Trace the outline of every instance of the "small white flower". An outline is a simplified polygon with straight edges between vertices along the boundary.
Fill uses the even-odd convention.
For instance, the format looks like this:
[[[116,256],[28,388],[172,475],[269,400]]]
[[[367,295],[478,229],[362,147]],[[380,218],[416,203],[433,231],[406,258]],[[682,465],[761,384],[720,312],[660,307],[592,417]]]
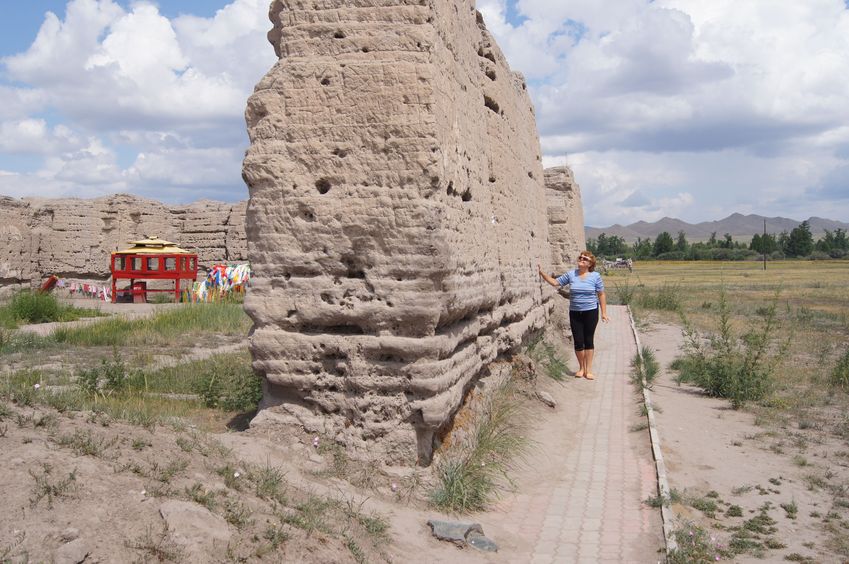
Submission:
[[[141,490],[141,492],[140,492],[142,496],[145,496],[146,494],[146,490]]]
[[[33,385],[35,390],[39,390],[41,388],[41,384],[37,383]]]
[[[398,487],[397,483],[393,482],[392,484],[391,482],[391,490],[394,492],[396,492],[398,488]]]
[[[312,443],[314,447],[318,447],[319,445],[319,437],[317,436],[313,439]]]
[[[235,478],[239,478],[241,474],[239,473],[241,472],[236,471],[235,473],[234,471],[233,477]]]

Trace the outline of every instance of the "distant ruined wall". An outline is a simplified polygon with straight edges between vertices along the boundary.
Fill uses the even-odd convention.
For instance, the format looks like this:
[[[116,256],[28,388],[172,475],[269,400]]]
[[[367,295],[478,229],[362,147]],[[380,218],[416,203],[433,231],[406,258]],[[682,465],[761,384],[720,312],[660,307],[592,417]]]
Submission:
[[[151,234],[174,242],[186,249],[198,253],[200,265],[208,267],[219,261],[245,261],[247,253],[244,223],[246,202],[232,203],[201,201],[185,206],[167,206],[159,202],[125,194],[93,199],[46,199],[34,198],[16,199],[0,196],[0,284],[36,285],[43,277],[53,274],[68,278],[105,279],[110,275],[109,258],[112,251],[128,248],[129,242]]]
[[[269,38],[279,58],[247,102],[246,119],[251,143],[242,172],[250,191],[247,218],[248,251],[255,275],[244,306],[255,322],[250,344],[256,369],[266,377],[262,410],[253,424],[298,425],[373,454],[382,454],[389,463],[429,462],[435,432],[448,423],[466,393],[496,356],[518,346],[526,332],[544,326],[552,293],[540,284],[535,265],[550,258],[547,204],[534,114],[523,77],[512,72],[470,0],[359,0],[351,2],[320,0],[276,0],[271,4]]]
[[[573,171],[565,166],[549,168],[544,170],[546,193],[548,208],[549,232],[552,253],[551,258],[551,271],[560,274],[576,266],[578,254],[586,248],[583,211],[580,188],[574,179]]]

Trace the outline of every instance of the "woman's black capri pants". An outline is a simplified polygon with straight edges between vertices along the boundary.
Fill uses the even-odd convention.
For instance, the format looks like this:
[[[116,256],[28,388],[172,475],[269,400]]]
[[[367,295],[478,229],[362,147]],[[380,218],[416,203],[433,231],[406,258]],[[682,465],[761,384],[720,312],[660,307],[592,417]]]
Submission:
[[[572,331],[574,342],[574,348],[577,352],[589,349],[594,349],[594,335],[599,319],[599,308],[586,311],[569,311],[570,326]]]

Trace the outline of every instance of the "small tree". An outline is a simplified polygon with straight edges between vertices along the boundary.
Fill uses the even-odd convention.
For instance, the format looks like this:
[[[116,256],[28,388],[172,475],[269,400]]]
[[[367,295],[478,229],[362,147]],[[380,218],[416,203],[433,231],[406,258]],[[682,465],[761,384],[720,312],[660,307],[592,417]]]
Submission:
[[[706,340],[685,320],[685,354],[674,362],[672,367],[679,372],[678,381],[692,383],[702,388],[710,395],[730,399],[733,409],[738,409],[750,401],[759,401],[766,397],[773,388],[776,369],[783,359],[787,346],[786,342],[773,347],[779,327],[777,312],[778,291],[765,311],[759,328],[755,323],[745,334],[739,335],[734,333],[731,322],[731,310],[724,287],[720,291],[717,313],[717,331]]]
[[[652,256],[652,244],[649,238],[643,239],[638,237],[633,246],[633,252],[635,257],[639,259],[647,258]]]
[[[763,245],[761,235],[756,233],[753,237],[751,242],[749,246],[750,249],[759,253],[763,253]]]
[[[810,255],[814,248],[813,239],[808,221],[804,221],[791,231],[789,235],[785,252],[788,256],[795,257],[802,257]]]
[[[663,253],[671,252],[674,248],[674,242],[671,236],[668,232],[664,231],[659,234],[655,240],[653,248],[653,256],[657,256]]]
[[[677,239],[675,245],[675,250],[686,254],[688,247],[688,243],[684,231],[680,230],[678,233]]]

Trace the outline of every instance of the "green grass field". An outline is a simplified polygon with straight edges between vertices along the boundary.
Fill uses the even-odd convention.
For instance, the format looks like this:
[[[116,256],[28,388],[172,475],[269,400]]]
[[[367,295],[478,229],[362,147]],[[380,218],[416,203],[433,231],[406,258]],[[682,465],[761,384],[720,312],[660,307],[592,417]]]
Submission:
[[[633,273],[611,272],[604,278],[612,303],[629,303],[638,322],[659,322],[682,323],[682,316],[703,334],[708,335],[717,332],[720,296],[724,288],[730,311],[730,325],[738,336],[758,326],[772,302],[776,301],[778,328],[775,333],[776,342],[787,345],[783,361],[776,371],[776,391],[768,400],[756,407],[764,417],[780,419],[817,416],[815,412],[839,406],[849,406],[849,394],[836,392],[831,381],[834,371],[849,349],[849,261],[768,261],[766,271],[760,262],[681,262],[647,261],[636,264]]]

